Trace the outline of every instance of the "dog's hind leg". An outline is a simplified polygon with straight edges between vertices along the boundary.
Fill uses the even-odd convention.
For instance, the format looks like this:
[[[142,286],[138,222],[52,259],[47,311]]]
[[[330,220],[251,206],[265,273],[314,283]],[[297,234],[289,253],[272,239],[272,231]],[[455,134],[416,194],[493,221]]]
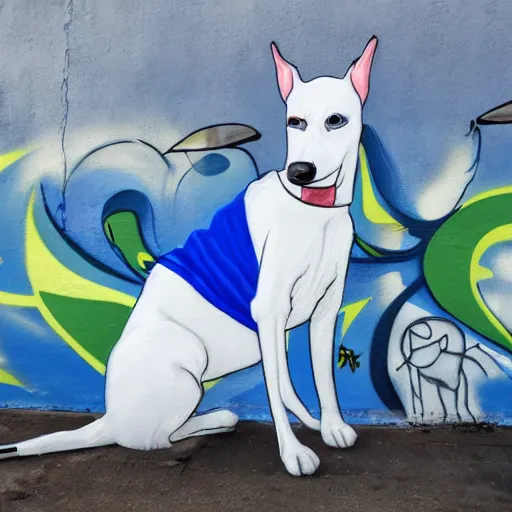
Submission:
[[[292,383],[289,371],[287,357],[285,347],[278,349],[279,390],[285,407],[301,421],[306,426],[319,432],[321,428],[319,420],[313,418],[300,399],[297,394]]]
[[[171,446],[171,436],[190,419],[197,407],[203,395],[201,380],[207,361],[205,350],[200,340],[189,330],[169,319],[155,322],[152,318],[141,318],[139,308],[139,316],[128,326],[120,341],[113,350],[107,370],[106,405],[108,421],[117,444],[129,448],[143,450],[166,448]]]
[[[223,409],[195,416],[191,418],[182,426],[172,434],[170,438],[171,442],[176,442],[186,438],[197,436],[208,435],[220,433],[233,432],[238,421],[238,416],[230,411]]]
[[[287,370],[283,370],[283,373],[287,373],[288,375],[283,376],[280,369],[280,379],[279,383],[281,395],[286,408],[293,414],[306,426],[314,430],[319,431],[321,430],[321,425],[319,420],[313,418],[300,399],[297,395],[294,388]]]

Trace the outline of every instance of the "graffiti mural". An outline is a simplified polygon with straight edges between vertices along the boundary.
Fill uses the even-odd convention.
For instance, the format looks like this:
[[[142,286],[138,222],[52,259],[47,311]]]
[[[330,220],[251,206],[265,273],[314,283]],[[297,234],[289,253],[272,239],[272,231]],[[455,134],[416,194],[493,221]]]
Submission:
[[[261,222],[277,226],[278,213],[270,207],[285,201],[270,190],[267,203],[256,212],[258,223],[232,223],[230,215],[217,215],[235,207],[254,182],[268,185],[278,173],[259,169],[251,153],[251,143],[265,140],[266,129],[241,123],[207,125],[160,148],[140,139],[105,140],[62,165],[47,166],[45,140],[0,155],[0,196],[5,209],[0,225],[0,406],[105,412],[104,390],[107,361],[126,324],[148,278],[161,274],[163,262],[183,279],[168,282],[169,291],[159,299],[177,309],[176,334],[186,339],[200,382],[183,388],[183,374],[172,382],[190,401],[179,405],[181,425],[165,425],[167,443],[210,429],[217,432],[232,430],[238,418],[276,422],[283,460],[291,474],[311,473],[319,462],[315,455],[289,436],[289,421],[299,420],[320,431],[326,443],[342,447],[352,444],[356,436],[347,424],[423,424],[488,422],[512,424],[512,186],[497,184],[491,174],[474,189],[486,150],[486,134],[512,123],[511,103],[503,103],[467,121],[468,133],[454,134],[453,151],[433,178],[419,183],[415,196],[406,204],[397,197],[394,178],[401,172],[379,131],[379,119],[356,120],[369,92],[369,72],[375,48],[371,45],[350,68],[343,83],[352,89],[332,92],[326,76],[304,83],[298,71],[273,46],[279,91],[286,104],[288,152],[282,189],[300,205],[327,212],[348,206],[355,233],[343,270],[321,272],[301,290],[300,279],[287,302],[307,302],[304,311],[281,328],[283,349],[276,352],[274,368],[260,364],[261,320],[279,308],[269,299],[253,312],[251,308],[264,245],[255,234]],[[222,333],[222,357],[208,350],[208,366],[197,343],[197,334],[182,333],[181,320],[200,324],[199,330]],[[334,294],[327,293],[332,329],[305,322],[338,274],[345,276]],[[346,247],[339,224],[310,244],[310,252],[328,240],[338,259]],[[190,287],[230,317],[230,322],[216,324],[210,310],[191,305]],[[285,255],[286,266],[273,265],[273,294],[283,275],[295,275],[294,253]],[[139,443],[130,431],[123,439],[103,437],[97,431],[97,443],[117,442],[135,447],[165,446],[161,442]],[[138,387],[147,380],[142,359],[135,358],[133,372]],[[321,337],[324,356],[320,389],[314,353]],[[326,410],[339,410],[343,411],[327,428],[319,423]],[[219,236],[213,244],[197,235],[208,228]],[[283,233],[307,229],[307,218],[301,225],[286,223]],[[224,263],[244,253],[244,265],[233,269]],[[313,95],[329,104],[312,103],[309,89],[318,88]],[[338,181],[341,168],[348,170],[341,190]],[[181,250],[195,246],[193,262]],[[331,331],[334,335],[333,352],[329,351]],[[144,424],[132,428],[143,433]]]

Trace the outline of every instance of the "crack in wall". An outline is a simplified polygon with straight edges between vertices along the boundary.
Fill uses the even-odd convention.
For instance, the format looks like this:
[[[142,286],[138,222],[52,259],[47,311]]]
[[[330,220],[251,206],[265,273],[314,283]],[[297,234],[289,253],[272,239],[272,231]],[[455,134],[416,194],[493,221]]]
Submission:
[[[70,64],[70,28],[73,20],[74,4],[74,0],[68,0],[66,7],[65,18],[65,22],[63,27],[65,39],[65,45],[64,62],[62,71],[61,94],[61,103],[63,111],[60,129],[60,140],[63,175],[63,182],[61,192],[62,196],[59,208],[61,216],[62,228],[65,229],[66,216],[65,197],[65,188],[68,177],[68,167],[65,144],[67,126],[69,111],[69,100],[68,96],[69,88]]]

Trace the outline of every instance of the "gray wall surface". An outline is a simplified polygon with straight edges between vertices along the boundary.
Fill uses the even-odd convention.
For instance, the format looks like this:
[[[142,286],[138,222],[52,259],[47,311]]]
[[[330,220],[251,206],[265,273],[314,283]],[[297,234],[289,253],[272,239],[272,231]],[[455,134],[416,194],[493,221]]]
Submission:
[[[210,123],[243,122],[252,125],[264,135],[252,148],[261,172],[282,166],[285,149],[284,110],[276,88],[269,43],[276,39],[285,57],[298,66],[305,80],[322,74],[343,75],[352,59],[358,56],[368,38],[375,33],[381,40],[372,75],[372,90],[365,114],[367,121],[374,125],[394,156],[402,173],[400,181],[405,190],[416,183],[418,173],[427,178],[436,173],[452,142],[466,132],[470,120],[485,110],[510,99],[512,76],[510,62],[512,7],[507,0],[472,2],[465,0],[412,1],[408,0],[274,1],[188,1],[82,0],[33,2],[29,0],[4,0],[0,5],[0,66],[0,150],[6,151],[61,132],[65,122],[67,136],[86,127],[119,126],[116,135],[139,137],[164,149],[172,143],[163,127],[171,128],[179,137]],[[507,157],[501,149],[512,133],[510,127],[489,132],[483,166],[502,167]]]

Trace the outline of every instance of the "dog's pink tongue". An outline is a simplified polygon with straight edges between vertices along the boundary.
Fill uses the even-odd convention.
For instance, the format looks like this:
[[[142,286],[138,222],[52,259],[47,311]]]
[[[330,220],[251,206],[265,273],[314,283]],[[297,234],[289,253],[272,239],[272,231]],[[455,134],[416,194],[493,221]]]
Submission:
[[[334,206],[335,199],[336,193],[336,189],[335,185],[330,187],[320,188],[312,188],[302,187],[301,192],[301,199],[305,202],[314,205],[319,206],[330,207]]]

